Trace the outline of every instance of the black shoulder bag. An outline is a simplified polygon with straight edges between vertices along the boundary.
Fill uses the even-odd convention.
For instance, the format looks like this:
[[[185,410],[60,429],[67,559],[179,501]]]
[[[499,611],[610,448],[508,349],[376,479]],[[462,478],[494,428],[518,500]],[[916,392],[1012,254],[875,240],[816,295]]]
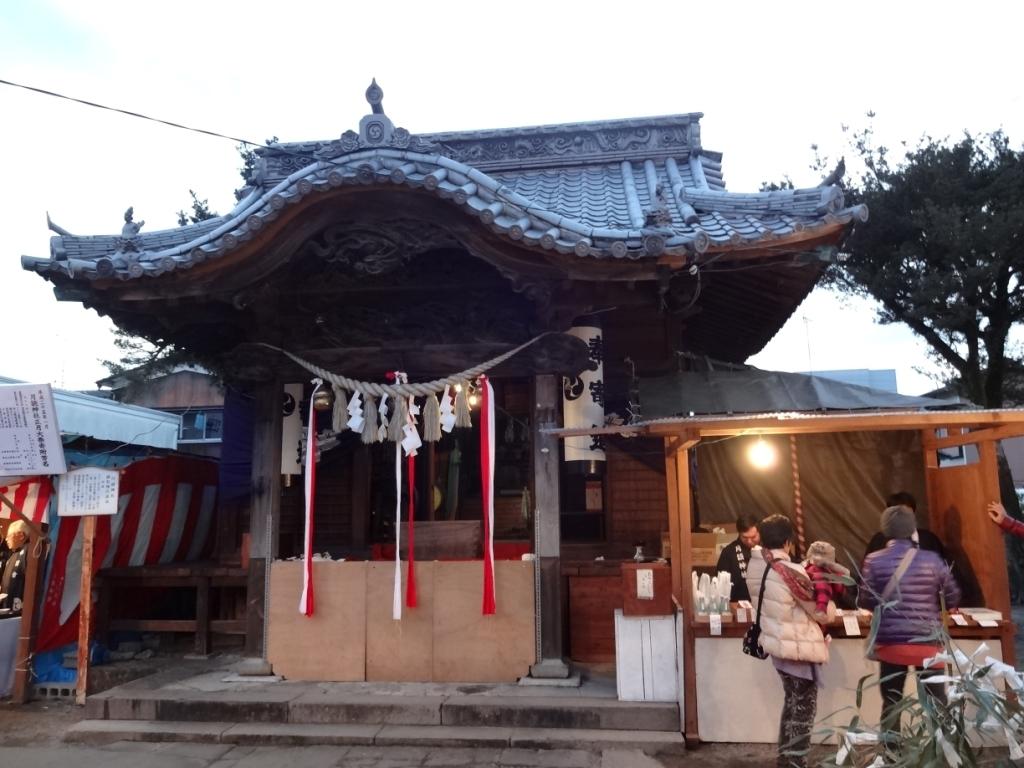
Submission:
[[[758,597],[758,604],[755,622],[747,629],[742,642],[742,649],[744,653],[757,659],[766,659],[769,654],[765,652],[759,641],[761,630],[760,622],[767,575],[771,568],[771,564],[765,559],[765,568]]]

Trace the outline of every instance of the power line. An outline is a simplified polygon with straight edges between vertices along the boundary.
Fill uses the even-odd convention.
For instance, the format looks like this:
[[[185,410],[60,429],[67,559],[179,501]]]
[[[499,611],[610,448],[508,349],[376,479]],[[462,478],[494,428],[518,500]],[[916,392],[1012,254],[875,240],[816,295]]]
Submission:
[[[255,146],[272,148],[283,153],[298,155],[304,157],[309,157],[301,153],[291,152],[278,146],[272,146],[264,142],[257,142],[224,134],[214,131],[188,126],[180,123],[153,117],[132,111],[66,95],[61,93],[0,78],[0,85],[5,85],[95,108],[153,122],[167,126],[214,137],[228,140],[248,146]]]

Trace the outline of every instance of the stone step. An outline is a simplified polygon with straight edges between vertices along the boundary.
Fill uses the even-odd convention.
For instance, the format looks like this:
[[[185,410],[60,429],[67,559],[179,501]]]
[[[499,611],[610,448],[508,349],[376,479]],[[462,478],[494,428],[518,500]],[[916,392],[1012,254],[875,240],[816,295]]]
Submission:
[[[440,696],[394,695],[280,688],[251,695],[236,691],[182,695],[182,691],[115,691],[88,697],[85,717],[96,720],[191,722],[283,723],[294,725],[445,726],[461,727],[656,731],[678,731],[680,723],[678,706],[674,703],[622,702],[607,698],[456,695]]]
[[[686,750],[683,737],[679,732],[596,729],[444,726],[315,724],[124,720],[83,720],[65,732],[64,741],[94,745],[125,741],[160,742],[188,742],[288,746],[333,745],[446,747],[484,747],[536,749],[574,749],[596,752],[608,749],[640,750],[650,755],[679,754]]]

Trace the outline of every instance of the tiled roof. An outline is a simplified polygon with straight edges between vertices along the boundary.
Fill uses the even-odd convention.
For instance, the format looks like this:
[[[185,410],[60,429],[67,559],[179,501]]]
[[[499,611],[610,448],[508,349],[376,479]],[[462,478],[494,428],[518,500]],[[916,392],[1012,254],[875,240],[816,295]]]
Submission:
[[[414,136],[392,124],[378,108],[381,95],[356,132],[348,131],[338,141],[275,145],[261,152],[258,175],[249,195],[230,213],[201,223],[165,231],[86,237],[73,236],[56,227],[49,259],[22,257],[24,269],[87,279],[153,277],[225,255],[277,218],[286,207],[344,185],[389,185],[418,189],[447,200],[476,217],[495,232],[527,246],[593,258],[644,259],[675,252],[693,258],[711,249],[749,248],[762,242],[868,218],[864,206],[846,207],[839,186],[740,194],[725,191],[720,156],[700,147],[699,114],[632,120]]]

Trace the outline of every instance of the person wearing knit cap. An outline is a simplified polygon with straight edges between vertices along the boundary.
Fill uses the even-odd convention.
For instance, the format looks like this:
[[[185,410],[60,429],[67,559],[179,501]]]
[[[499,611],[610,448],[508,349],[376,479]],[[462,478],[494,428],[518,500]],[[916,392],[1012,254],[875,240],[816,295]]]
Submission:
[[[861,573],[863,584],[858,601],[859,607],[876,611],[877,625],[873,646],[868,656],[880,662],[879,682],[882,702],[881,730],[893,735],[899,735],[900,702],[902,698],[906,675],[910,666],[917,668],[929,694],[941,700],[945,697],[943,683],[928,684],[926,679],[942,672],[940,663],[936,669],[924,668],[924,660],[934,656],[943,649],[933,639],[941,626],[941,612],[959,606],[961,591],[949,567],[937,553],[916,547],[911,540],[917,526],[914,511],[907,506],[895,505],[886,508],[881,515],[880,528],[889,540],[885,549],[869,554],[863,564]]]
[[[880,527],[883,534],[887,539],[912,539],[917,529],[916,517],[913,510],[907,506],[901,505],[895,505],[885,509],[881,516]]]
[[[937,552],[942,560],[947,559],[943,544],[937,535],[925,527],[918,520],[917,529],[917,534],[914,538],[914,543],[922,549]],[[906,491],[899,491],[888,496],[886,500],[886,507],[905,506],[914,511],[916,519],[917,507],[916,498],[910,493]],[[863,559],[873,552],[884,549],[889,538],[880,530],[870,540]]]
[[[837,563],[835,549],[833,545],[825,541],[815,541],[808,547],[806,560],[803,565],[813,585],[817,612],[826,613],[829,601],[838,601],[845,593],[844,579],[848,581],[850,573],[849,569]]]

